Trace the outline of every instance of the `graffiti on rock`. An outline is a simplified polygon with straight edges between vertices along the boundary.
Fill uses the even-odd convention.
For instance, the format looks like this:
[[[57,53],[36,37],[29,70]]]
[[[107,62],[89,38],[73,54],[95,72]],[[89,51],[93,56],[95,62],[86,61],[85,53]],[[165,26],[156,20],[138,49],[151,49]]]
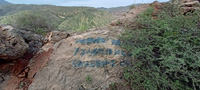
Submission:
[[[123,60],[118,63],[116,60],[98,60],[84,61],[76,59],[75,59],[72,64],[74,65],[72,66],[76,68],[83,67],[94,67],[92,68],[97,67],[97,68],[102,67],[108,67],[106,66],[114,67],[118,65],[119,65],[123,67],[131,65],[130,64],[130,62],[126,60]]]
[[[130,58],[131,54],[127,54],[123,51],[119,49],[103,48],[84,48],[76,47],[75,46],[74,51],[75,49],[74,56],[82,56],[80,57],[87,56],[92,57],[105,55],[109,56],[107,55],[112,55],[129,56]],[[120,66],[125,67],[130,65],[130,62],[127,60],[123,60],[119,61],[115,60],[100,60],[96,59],[98,60],[83,61],[79,59],[75,59],[72,63],[74,68],[85,67],[94,67],[92,68],[97,67],[97,68],[102,67],[111,67]],[[93,44],[101,44],[110,43],[104,38],[98,37],[96,38],[91,38],[81,39],[77,39],[75,43],[78,44],[88,45]],[[120,46],[121,43],[120,40],[111,40],[111,44],[116,46]]]
[[[127,55],[124,51],[118,49],[114,49],[114,50],[109,48],[105,49],[107,48],[101,48],[87,49],[82,49],[78,47],[74,48],[75,50],[74,56],[75,55],[81,55],[82,57],[86,55],[90,56],[105,55],[116,55],[127,56],[131,56],[131,54]]]

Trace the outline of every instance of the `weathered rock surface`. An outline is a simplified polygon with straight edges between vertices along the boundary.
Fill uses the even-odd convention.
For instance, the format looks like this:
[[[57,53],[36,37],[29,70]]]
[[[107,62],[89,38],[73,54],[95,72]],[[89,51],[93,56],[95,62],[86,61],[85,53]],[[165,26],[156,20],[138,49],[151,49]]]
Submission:
[[[111,26],[130,26],[131,28],[131,26],[134,22],[136,20],[134,20],[137,16],[138,14],[144,11],[149,7],[151,6],[148,4],[141,4],[143,5],[134,6],[136,7],[130,10],[126,13],[120,18],[110,23]]]
[[[0,59],[9,60],[14,60],[21,57],[27,52],[27,53],[36,54],[42,46],[43,44],[43,37],[37,34],[32,33],[29,31],[17,29],[11,26],[7,25],[2,25],[0,31],[0,36],[1,40],[0,45]]]
[[[192,2],[182,3],[181,6],[184,7],[194,7],[199,6],[199,1],[194,1]]]
[[[189,1],[185,2],[180,5],[181,9],[180,7],[180,11],[184,13],[184,15],[188,13],[189,12],[193,13],[194,11],[199,10],[200,10],[200,5],[199,1],[195,0],[191,1]]]
[[[26,50],[24,51],[22,55],[21,55],[12,59],[10,58],[7,59],[10,60],[14,60],[12,61],[0,60],[0,76],[1,76],[1,73],[5,75],[5,73],[9,73],[11,75],[7,75],[10,76],[6,78],[5,76],[1,77],[0,77],[0,90],[15,90],[20,88],[26,90],[31,83],[34,76],[48,61],[50,57],[53,50],[53,49],[52,45],[57,42],[69,36],[69,34],[65,32],[54,31],[49,33],[49,35],[47,35],[47,40],[46,44],[43,37],[39,35],[26,30],[17,29],[11,26],[6,25],[2,25],[1,32],[8,30],[7,32],[10,30],[9,34],[12,32],[11,36],[15,35],[20,38],[26,46]],[[5,32],[0,34],[1,36],[1,41],[5,39],[2,38],[6,38],[7,40],[7,36],[9,36],[6,32],[5,36],[4,34]],[[24,83],[23,87],[19,87],[20,84]],[[20,52],[23,49],[19,49]],[[5,42],[7,43],[9,41],[5,41],[4,44]],[[17,51],[12,51],[15,52],[19,52]],[[24,45],[19,44],[22,46]]]
[[[119,47],[120,43],[118,37],[124,29],[114,25],[114,27],[107,26],[91,30],[86,31],[83,33],[77,33],[69,34],[61,32],[50,32],[45,39],[44,45],[40,49],[37,53],[30,61],[26,68],[19,73],[18,77],[11,75],[7,81],[3,85],[2,90],[13,90],[17,89],[32,90],[106,90],[113,83],[119,83],[119,87],[123,84],[124,86],[123,72],[123,68],[127,66],[131,65],[130,55],[125,52]],[[22,30],[17,33],[23,38],[25,43],[26,42],[28,47],[37,47],[33,49],[28,49],[29,52],[36,52],[41,45],[41,41],[44,40],[38,36],[29,36],[27,32]],[[119,20],[121,23],[125,23],[128,19],[136,17],[139,13],[144,11],[144,10],[151,5],[142,5],[141,7],[137,7],[132,10]],[[126,85],[127,89],[119,88],[122,90],[132,90]],[[22,78],[18,78],[22,76]],[[31,41],[33,44],[32,46]]]
[[[174,4],[182,4],[192,2],[196,1],[200,2],[200,0],[171,0],[170,2]]]
[[[73,35],[54,44],[54,50],[51,56],[49,61],[44,68],[43,68],[35,75],[33,83],[29,86],[29,90],[85,90],[104,90],[109,87],[110,84],[114,82],[119,82],[117,83],[123,82],[122,75],[123,67],[130,65],[128,58],[125,53],[120,49],[119,45],[120,43],[117,37],[122,29],[117,28],[103,28],[97,30],[89,31],[79,35]]]
[[[66,32],[57,31],[53,31],[48,33],[47,34],[45,38],[45,42],[44,40],[45,43],[52,42],[50,43],[55,43],[59,41],[68,37],[69,35],[70,37],[70,34]]]
[[[17,33],[16,29],[15,29],[11,26],[1,26],[0,29],[0,59],[7,60],[13,60],[23,56],[26,51],[27,51],[28,47],[28,46],[22,37],[18,34]]]
[[[43,45],[44,38],[41,36],[37,34],[35,34],[29,31],[23,30],[19,30],[18,28],[17,32],[24,40],[28,45],[29,46],[28,51],[28,53],[36,54],[40,49]]]

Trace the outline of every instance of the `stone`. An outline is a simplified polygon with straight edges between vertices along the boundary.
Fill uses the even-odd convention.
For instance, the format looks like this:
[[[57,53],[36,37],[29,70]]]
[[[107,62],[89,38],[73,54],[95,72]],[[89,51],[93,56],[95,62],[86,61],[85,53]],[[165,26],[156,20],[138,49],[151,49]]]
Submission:
[[[182,7],[181,6],[180,11],[185,13],[192,12],[197,11],[195,10],[200,10],[200,7]]]
[[[110,84],[114,82],[119,83],[123,83],[122,74],[124,66],[125,67],[130,65],[131,63],[129,58],[130,58],[126,53],[122,51],[123,50],[119,47],[120,43],[120,42],[117,37],[123,29],[118,28],[114,28],[110,29],[108,28],[105,28],[101,29],[90,31],[77,35],[73,35],[54,44],[54,50],[49,58],[50,58],[47,64],[40,70],[34,75],[34,80],[31,85],[30,85],[28,90],[44,90],[42,89],[52,90],[104,90],[109,87]]]
[[[48,33],[47,32],[44,43],[49,43],[47,42],[55,43],[70,36],[70,34],[66,32],[57,31],[53,31]]]
[[[157,14],[158,14],[160,9],[162,8],[162,4],[157,1],[155,1],[151,4],[150,4],[154,9],[154,13],[153,11],[152,15],[155,20],[157,18]]]
[[[180,5],[180,11],[184,13],[185,16],[188,12],[192,13],[197,10],[200,10],[200,5],[199,1],[195,0],[186,0],[185,2]]]
[[[173,4],[182,4],[190,2],[198,1],[199,3],[200,0],[171,0],[170,2]]]
[[[14,60],[23,56],[26,51],[28,50],[28,46],[22,37],[18,34],[17,35],[17,31],[18,30],[14,29],[14,27],[7,25],[5,26],[0,26],[0,59],[7,60]]]
[[[181,0],[181,4],[194,2],[200,2],[200,0]]]
[[[44,38],[40,35],[32,33],[31,31],[24,30],[18,29],[17,32],[24,40],[28,45],[29,46],[28,51],[28,53],[36,54],[40,49],[43,45]]]
[[[200,6],[199,1],[194,1],[192,2],[183,3],[182,2],[181,7],[195,7]]]

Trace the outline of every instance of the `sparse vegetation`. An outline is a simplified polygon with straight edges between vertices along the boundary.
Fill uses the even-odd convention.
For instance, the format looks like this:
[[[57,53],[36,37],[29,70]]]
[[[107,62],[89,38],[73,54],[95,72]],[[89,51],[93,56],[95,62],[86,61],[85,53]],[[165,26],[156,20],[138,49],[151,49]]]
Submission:
[[[31,12],[26,12],[22,14],[24,14],[25,15],[21,15],[17,17],[16,22],[17,23],[13,24],[19,28],[21,28],[25,29],[30,30],[38,34],[43,34],[49,30],[51,30],[53,28],[50,22],[48,22],[48,21],[45,17],[38,14],[38,12],[30,13]]]
[[[19,87],[21,90],[24,86],[24,83],[22,82],[20,82]]]
[[[135,8],[135,5],[131,5],[129,8],[130,10]]]
[[[118,90],[116,88],[116,86],[117,88],[116,83],[112,82],[111,85],[111,89],[114,90]]]
[[[127,81],[127,82],[131,84],[133,90],[199,90],[200,88],[200,47],[200,30],[198,27],[198,23],[200,20],[200,14],[198,10],[193,13],[188,13],[184,15],[180,12],[177,7],[171,4],[167,4],[159,13],[157,19],[152,18],[153,8],[150,8],[142,14],[139,17],[134,24],[133,27],[129,27],[127,31],[120,37],[123,45],[122,46],[125,50],[133,54],[132,60],[133,58],[132,66],[124,69],[124,77]],[[173,12],[170,11],[173,10]]]
[[[108,24],[112,19],[111,20],[110,15],[107,11],[99,10],[94,8],[88,7],[62,7],[46,5],[2,5],[1,7],[0,5],[1,10],[0,15],[0,24],[9,24],[13,25],[17,27],[30,29],[34,29],[34,31],[38,29],[40,30],[43,29],[45,33],[46,30],[60,30],[82,31],[87,30],[94,27],[97,27]]]
[[[92,83],[92,79],[90,75],[87,75],[85,78],[86,82],[90,84]]]

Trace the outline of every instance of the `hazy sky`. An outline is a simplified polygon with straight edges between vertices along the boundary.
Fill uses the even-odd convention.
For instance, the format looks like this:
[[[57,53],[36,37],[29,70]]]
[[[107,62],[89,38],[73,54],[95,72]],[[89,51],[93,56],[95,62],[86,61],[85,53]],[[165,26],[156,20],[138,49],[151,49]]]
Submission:
[[[150,3],[154,1],[155,0],[6,0],[6,1],[16,4],[48,4],[60,6],[84,6],[99,7],[112,7],[125,6],[136,3]],[[170,0],[156,0],[160,2],[165,2]]]

